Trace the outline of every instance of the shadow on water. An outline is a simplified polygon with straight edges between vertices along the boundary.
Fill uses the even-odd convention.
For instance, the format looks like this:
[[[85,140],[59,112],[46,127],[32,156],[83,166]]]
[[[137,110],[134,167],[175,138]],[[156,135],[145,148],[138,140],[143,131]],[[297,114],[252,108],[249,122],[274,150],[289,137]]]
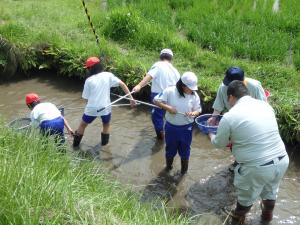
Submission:
[[[189,189],[186,195],[186,199],[189,201],[191,210],[193,215],[211,213],[218,215],[223,215],[227,212],[234,208],[236,201],[236,195],[235,190],[233,184],[233,179],[234,175],[226,168],[207,178],[199,181],[193,184]]]
[[[155,207],[159,208],[162,206],[161,202],[168,203],[177,192],[178,190],[177,186],[182,182],[185,176],[182,176],[182,175],[178,173],[174,174],[167,172],[163,169],[157,175],[157,176],[148,183],[142,193],[141,199],[139,199],[143,202],[149,202],[154,203]]]
[[[152,133],[152,131],[149,132],[149,128],[145,127],[140,130],[136,135],[135,133],[135,139],[139,138],[136,142],[131,151],[117,164],[112,167],[111,170],[115,170],[122,166],[131,162],[137,160],[153,155],[160,151],[163,147],[164,146],[164,142],[156,140],[157,139],[153,140],[153,138],[148,138],[146,137],[151,137]],[[134,110],[131,115],[131,121],[135,121],[135,118],[139,117],[145,113],[141,110]]]

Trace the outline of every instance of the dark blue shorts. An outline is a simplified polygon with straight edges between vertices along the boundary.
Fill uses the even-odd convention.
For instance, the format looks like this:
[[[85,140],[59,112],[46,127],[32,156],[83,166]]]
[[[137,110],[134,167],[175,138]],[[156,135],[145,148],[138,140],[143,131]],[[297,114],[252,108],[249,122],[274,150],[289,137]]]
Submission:
[[[173,125],[167,122],[166,121],[165,127],[165,131],[166,151],[166,158],[172,158],[176,156],[177,152],[183,160],[188,160],[190,155],[190,148],[192,140],[192,135],[193,123],[189,124],[180,126]]]
[[[55,135],[59,137],[61,139],[60,142],[64,142],[64,119],[61,117],[59,117],[52,120],[48,120],[44,121],[39,125],[42,133],[45,135]]]
[[[97,117],[98,116],[89,116],[85,114],[83,114],[82,119],[85,123],[89,124],[93,122]],[[110,122],[111,118],[111,113],[109,113],[109,114],[101,116],[102,123],[104,124],[108,124]]]

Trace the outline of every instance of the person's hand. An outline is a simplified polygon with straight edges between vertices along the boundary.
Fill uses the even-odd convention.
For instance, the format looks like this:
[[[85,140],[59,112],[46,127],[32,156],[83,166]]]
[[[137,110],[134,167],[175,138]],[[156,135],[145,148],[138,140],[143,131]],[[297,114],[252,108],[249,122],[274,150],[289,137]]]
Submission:
[[[135,86],[132,90],[132,91],[137,92],[139,92],[141,90],[141,86],[139,84]]]
[[[207,124],[210,126],[216,126],[217,124],[217,120],[215,116],[210,117],[207,121]]]
[[[137,105],[135,100],[133,99],[131,99],[130,102],[130,104],[132,108],[136,106]]]
[[[189,117],[196,117],[198,114],[198,112],[186,112],[185,115]]]
[[[208,135],[211,141],[215,136],[215,134],[211,133],[208,133]]]
[[[74,132],[71,128],[69,131],[68,129],[68,136],[69,134],[72,138],[74,136]]]
[[[176,114],[177,112],[176,108],[172,107],[173,106],[168,106],[168,107],[167,111],[172,114]]]

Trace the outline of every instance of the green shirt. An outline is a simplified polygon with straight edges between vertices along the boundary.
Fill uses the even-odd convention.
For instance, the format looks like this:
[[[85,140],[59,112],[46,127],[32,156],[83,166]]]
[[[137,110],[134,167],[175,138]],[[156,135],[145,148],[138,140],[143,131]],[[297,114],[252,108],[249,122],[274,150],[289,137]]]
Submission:
[[[228,102],[227,92],[228,86],[227,86],[222,83],[219,87],[216,98],[213,105],[213,109],[218,111],[221,112],[225,109],[229,110],[231,108]],[[264,90],[260,82],[256,80],[249,78],[245,78],[245,80],[244,82],[248,89],[250,96],[256,99],[266,101],[266,97],[264,91]]]

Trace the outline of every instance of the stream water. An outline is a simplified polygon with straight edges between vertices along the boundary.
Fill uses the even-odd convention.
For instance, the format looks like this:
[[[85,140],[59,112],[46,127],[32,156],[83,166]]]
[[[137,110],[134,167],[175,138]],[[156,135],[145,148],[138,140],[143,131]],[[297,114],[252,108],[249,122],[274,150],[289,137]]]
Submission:
[[[233,177],[227,169],[233,158],[228,150],[215,149],[210,143],[206,135],[201,134],[195,126],[193,137],[192,149],[188,174],[184,177],[177,176],[180,166],[179,156],[176,158],[174,168],[170,174],[165,174],[163,170],[164,166],[164,144],[156,141],[150,118],[149,108],[144,106],[138,106],[134,109],[125,106],[121,107],[113,107],[112,116],[111,137],[109,145],[101,148],[100,143],[101,122],[97,120],[87,128],[85,135],[80,146],[80,151],[92,157],[96,157],[110,172],[116,179],[133,190],[141,194],[141,201],[152,201],[157,202],[157,207],[161,207],[159,201],[154,200],[163,200],[171,207],[196,215],[200,215],[207,224],[221,224],[226,216],[226,211],[234,207],[236,197],[232,183]],[[48,101],[65,108],[65,116],[75,131],[81,119],[84,103],[81,97],[83,82],[59,79],[49,76],[42,77],[0,85],[0,114],[7,121],[20,117],[28,116],[29,112],[25,104],[24,95],[29,92],[35,92],[39,94],[43,101]],[[288,172],[282,182],[272,224],[300,224],[300,152],[290,153],[290,164]],[[248,217],[249,224],[258,224],[260,209],[258,201],[252,209]],[[69,145],[72,140],[68,139]]]

